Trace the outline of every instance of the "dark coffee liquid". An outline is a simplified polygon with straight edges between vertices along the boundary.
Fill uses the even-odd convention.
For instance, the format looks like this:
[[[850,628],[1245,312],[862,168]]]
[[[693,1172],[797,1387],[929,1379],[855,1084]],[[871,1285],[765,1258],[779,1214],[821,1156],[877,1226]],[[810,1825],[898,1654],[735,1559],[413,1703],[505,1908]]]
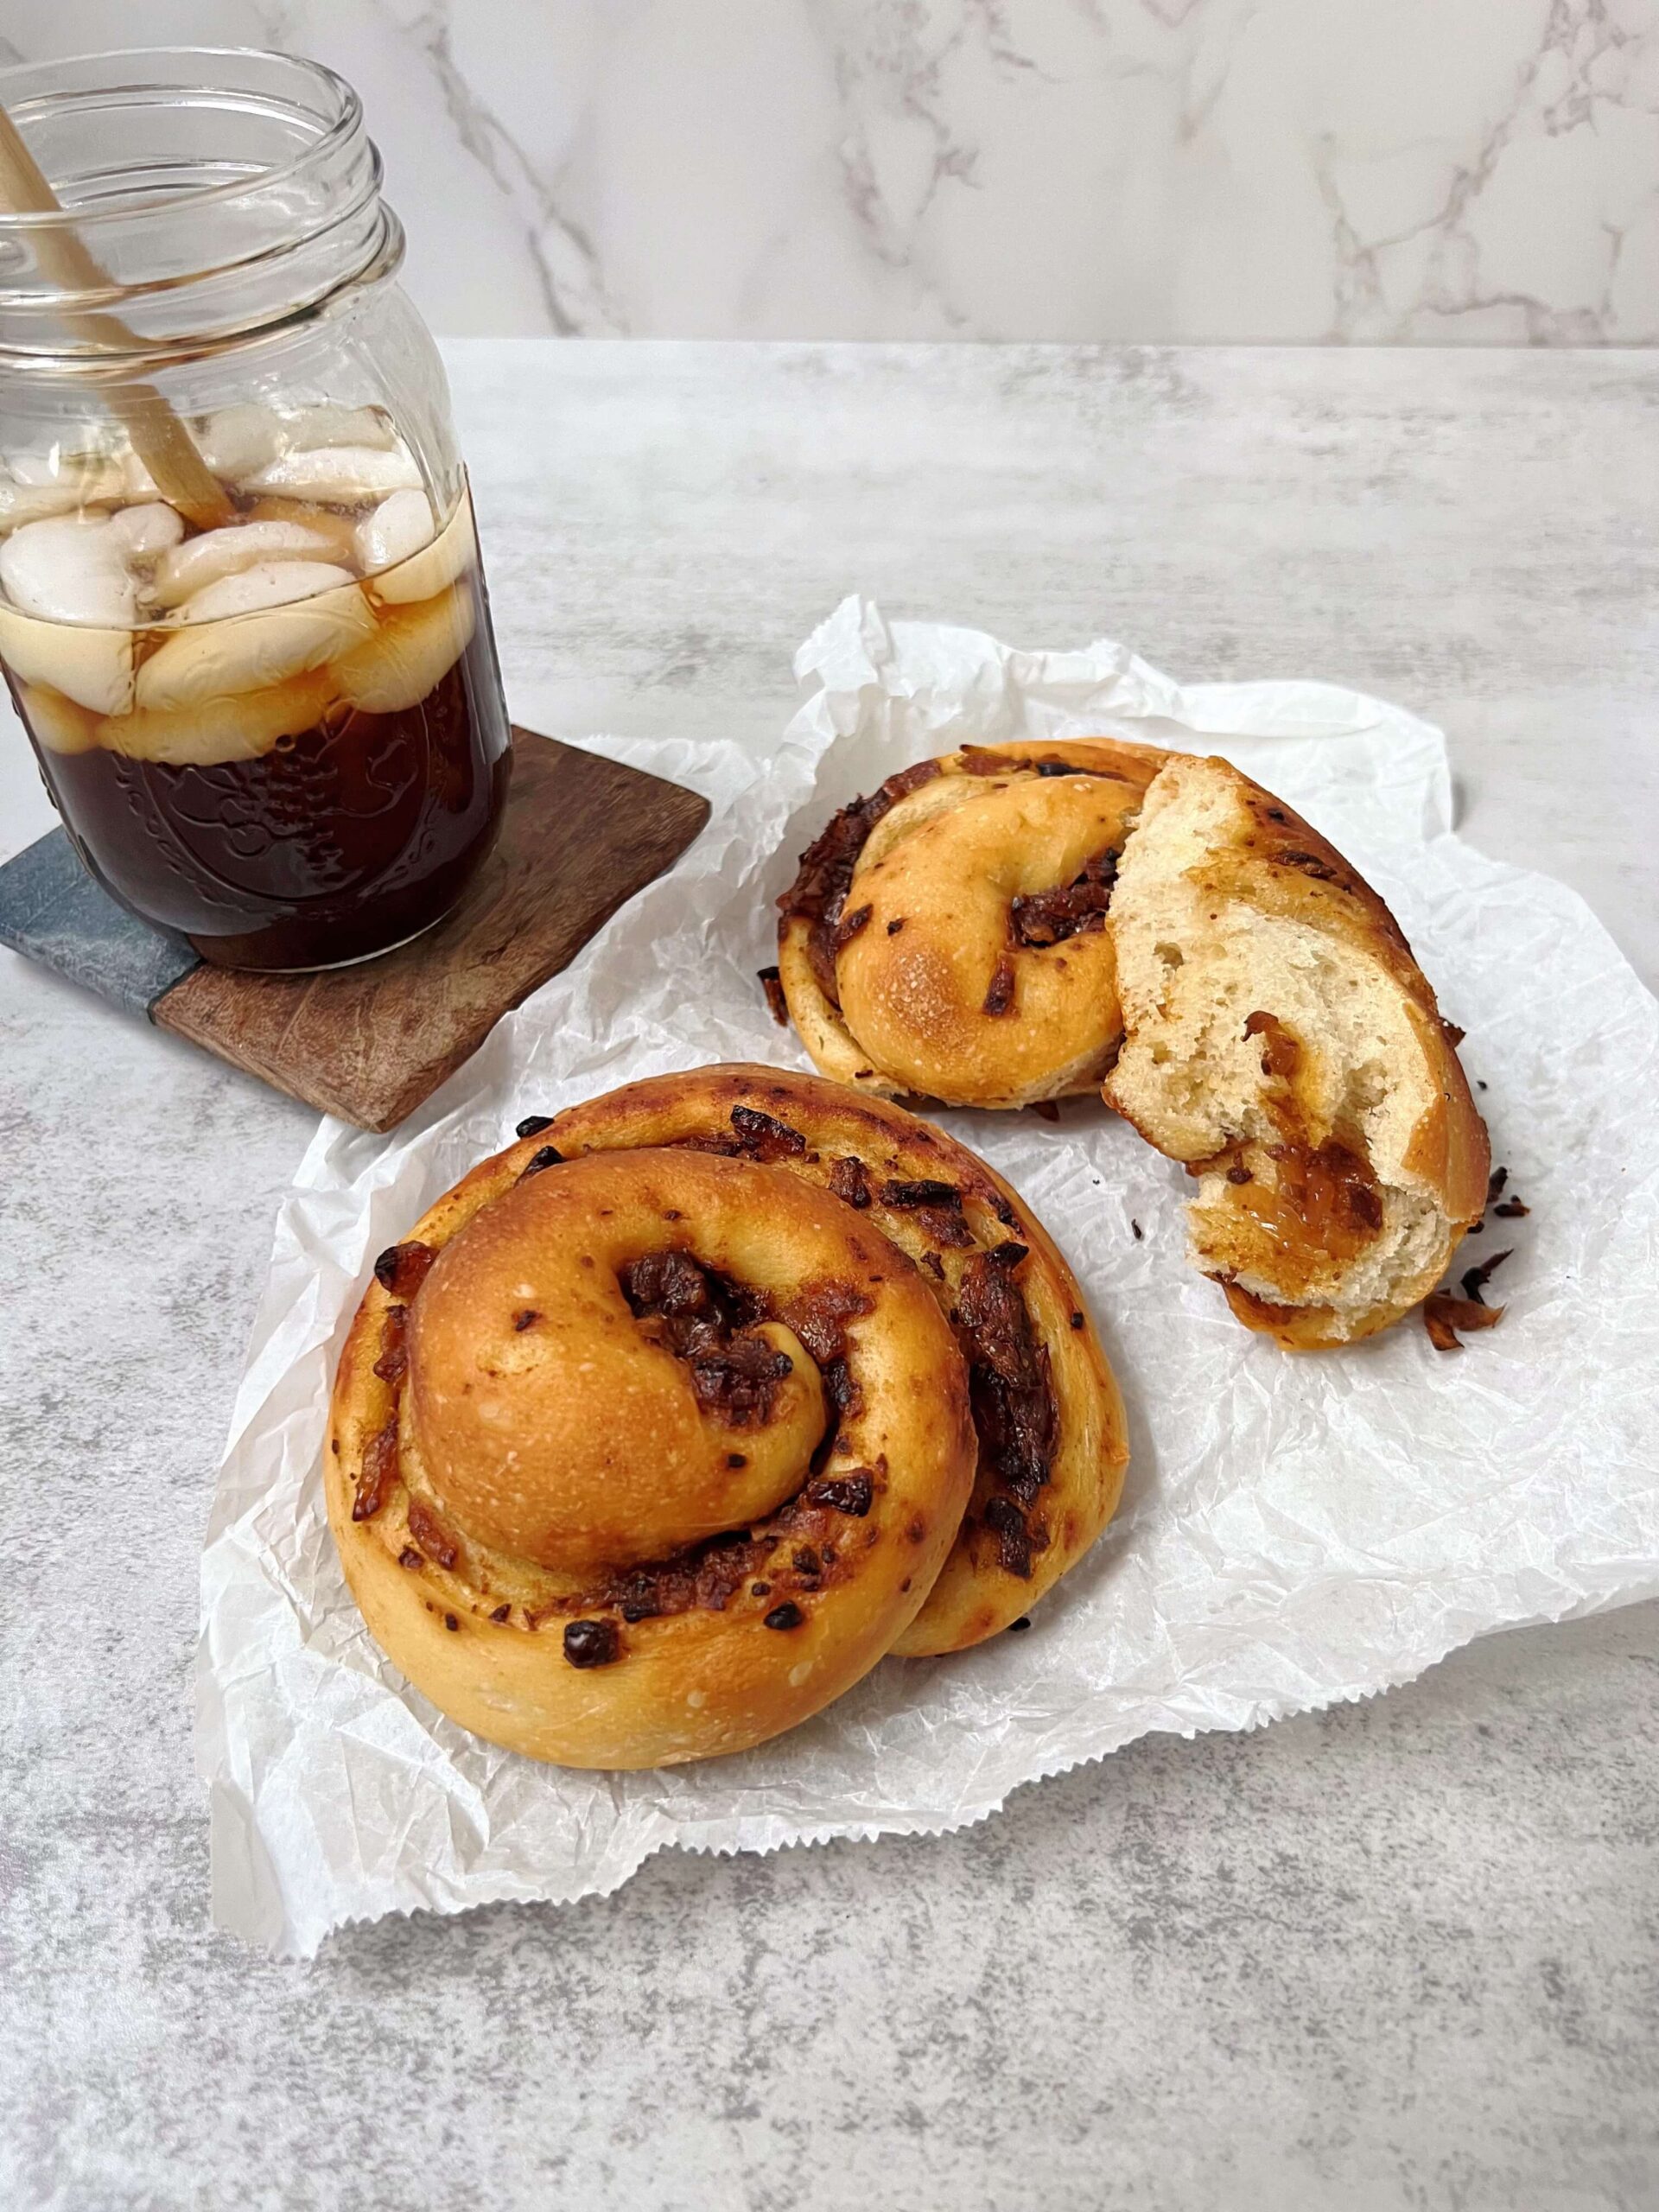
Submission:
[[[428,928],[454,905],[493,845],[508,785],[511,741],[479,571],[462,586],[480,594],[479,618],[464,653],[418,704],[385,715],[336,706],[320,727],[280,741],[261,757],[200,766],[168,766],[99,748],[67,754],[36,746],[45,783],[86,867],[113,896],[147,919],[181,933],[207,961],[266,971],[334,966],[388,949]]]

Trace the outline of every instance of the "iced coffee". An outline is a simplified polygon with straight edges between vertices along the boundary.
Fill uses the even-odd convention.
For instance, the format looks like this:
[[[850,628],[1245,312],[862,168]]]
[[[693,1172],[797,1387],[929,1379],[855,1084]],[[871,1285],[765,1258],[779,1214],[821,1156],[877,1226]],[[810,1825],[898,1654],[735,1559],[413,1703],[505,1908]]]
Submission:
[[[413,454],[384,408],[247,404],[193,416],[186,427],[227,495],[230,522],[199,531],[162,496],[137,455],[116,436],[73,452],[62,442],[7,454],[0,481],[0,663],[68,834],[96,879],[137,914],[182,935],[207,960],[267,970],[332,967],[411,939],[451,910],[492,845],[505,793],[510,748],[469,499],[465,490],[442,512]]]

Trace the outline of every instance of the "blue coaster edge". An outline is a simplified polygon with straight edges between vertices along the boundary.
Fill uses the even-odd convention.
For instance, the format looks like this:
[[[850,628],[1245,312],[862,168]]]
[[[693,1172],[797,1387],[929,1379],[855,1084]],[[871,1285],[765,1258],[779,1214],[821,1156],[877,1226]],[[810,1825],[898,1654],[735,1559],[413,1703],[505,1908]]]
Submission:
[[[187,942],[142,922],[110,897],[87,873],[63,830],[56,829],[0,866],[0,942],[130,1012],[148,1016],[157,1001],[201,963]]]

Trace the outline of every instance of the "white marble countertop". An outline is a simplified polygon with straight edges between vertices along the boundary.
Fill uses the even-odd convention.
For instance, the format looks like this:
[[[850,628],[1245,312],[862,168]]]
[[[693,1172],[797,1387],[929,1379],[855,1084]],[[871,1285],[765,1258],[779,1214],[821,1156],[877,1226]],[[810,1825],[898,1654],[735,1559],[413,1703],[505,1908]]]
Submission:
[[[1328,0],[168,0],[143,15],[143,35],[298,51],[335,67],[359,88],[409,240],[408,283],[435,328],[454,334],[661,337],[1653,344],[1659,333],[1659,11],[1650,0],[1442,0],[1335,5]],[[132,0],[8,0],[0,19],[0,62],[127,46],[137,34]]]
[[[228,1071],[0,954],[6,1481],[0,1493],[0,1749],[8,1778],[0,1866],[0,2177],[18,2204],[79,2209],[575,2204],[650,2212],[834,2207],[1417,2208],[1647,2207],[1659,2191],[1652,2031],[1659,1953],[1659,1607],[1490,1640],[1387,1699],[1240,1737],[1152,1741],[1033,1790],[968,1834],[731,1860],[664,1856],[610,1900],[350,1930],[309,1967],[273,1965],[207,1926],[205,1809],[191,1770],[189,1686],[199,1541],[275,1206],[312,1118]],[[1182,678],[1316,674],[1391,695],[1446,728],[1471,839],[1576,884],[1650,982],[1656,976],[1658,359],[1644,354],[616,346],[483,341],[448,348],[514,711],[554,733],[735,730],[764,748],[790,710],[792,647],[845,589],[1036,644],[1116,635]],[[0,851],[48,825],[19,734],[0,730]]]

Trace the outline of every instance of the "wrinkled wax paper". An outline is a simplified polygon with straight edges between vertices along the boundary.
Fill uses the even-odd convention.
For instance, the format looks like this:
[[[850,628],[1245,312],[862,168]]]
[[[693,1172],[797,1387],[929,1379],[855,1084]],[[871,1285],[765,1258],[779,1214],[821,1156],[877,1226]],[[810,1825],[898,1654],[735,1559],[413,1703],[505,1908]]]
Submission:
[[[1552,880],[1492,862],[1452,835],[1446,748],[1439,733],[1396,708],[1313,682],[1179,686],[1117,645],[1022,653],[963,628],[894,622],[849,599],[798,655],[806,700],[773,751],[639,741],[601,748],[702,790],[715,819],[687,858],[623,909],[576,963],[500,1026],[474,1059],[391,1139],[323,1122],[283,1206],[204,1554],[199,1744],[212,1802],[214,1911],[221,1923],[277,1950],[309,1955],[335,1925],[396,1911],[611,1891],[662,1845],[765,1852],[799,1840],[944,1830],[985,1817],[1015,1788],[1157,1731],[1236,1729],[1401,1683],[1479,1633],[1629,1601],[1659,1591],[1659,1010],[1579,897]],[[730,1058],[806,1065],[767,1014],[754,971],[774,957],[771,902],[828,812],[909,762],[962,743],[1106,731],[1224,753],[1300,810],[1366,873],[1396,912],[1452,1020],[1525,1220],[1490,1222],[1468,1259],[1515,1248],[1492,1288],[1507,1317],[1456,1355],[1436,1353],[1417,1319],[1350,1351],[1295,1358],[1243,1329],[1183,1259],[1184,1176],[1094,1102],[1070,1102],[1057,1126],[1030,1114],[940,1116],[1009,1177],[1054,1233],[1079,1274],[1128,1400],[1133,1456],[1122,1510],[1094,1551],[1037,1610],[1032,1631],[938,1662],[889,1662],[813,1723],[749,1754],[684,1769],[611,1776],[548,1769],[476,1741],[410,1690],[369,1639],[345,1586],[325,1521],[320,1462],[331,1371],[374,1256],[516,1123],[637,1077]]]

